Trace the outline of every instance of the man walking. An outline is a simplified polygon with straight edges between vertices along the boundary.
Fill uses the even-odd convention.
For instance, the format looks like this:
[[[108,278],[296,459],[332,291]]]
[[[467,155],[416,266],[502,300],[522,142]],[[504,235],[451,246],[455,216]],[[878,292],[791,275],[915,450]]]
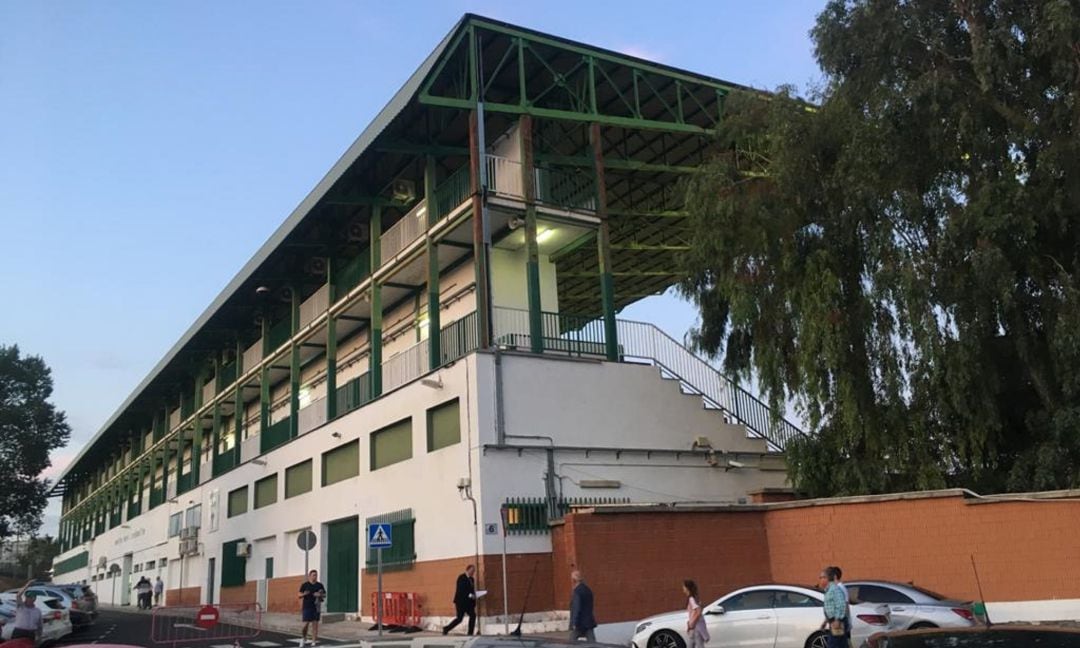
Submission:
[[[454,597],[453,601],[456,615],[453,621],[442,628],[442,634],[446,635],[462,622],[464,616],[468,615],[468,635],[473,635],[475,627],[476,592],[474,579],[475,567],[471,564],[466,567],[465,572],[457,578]]]
[[[838,584],[839,577],[837,568],[831,566],[824,568],[820,579],[827,583],[824,596],[825,627],[828,648],[847,648],[846,628],[848,612],[848,602],[845,597],[843,590]]]
[[[13,621],[12,640],[27,639],[35,643],[43,630],[43,620],[41,610],[37,608],[35,595],[25,593],[33,581],[28,581],[18,592],[16,596],[16,608]]]
[[[326,598],[326,589],[318,580],[318,570],[311,570],[308,574],[308,578],[299,588],[299,598],[302,603],[302,627],[300,644],[301,648],[306,645],[315,646],[318,641],[318,633],[321,616],[321,602]],[[312,640],[307,644],[307,639],[309,624],[312,629]]]
[[[590,643],[596,642],[594,629],[597,625],[594,614],[594,599],[592,591],[586,584],[583,576],[580,571],[576,570],[571,572],[572,592],[570,604],[570,641],[575,642],[581,638],[585,638]]]
[[[160,606],[164,587],[164,584],[159,574],[156,579],[153,589],[154,597],[154,607]]]

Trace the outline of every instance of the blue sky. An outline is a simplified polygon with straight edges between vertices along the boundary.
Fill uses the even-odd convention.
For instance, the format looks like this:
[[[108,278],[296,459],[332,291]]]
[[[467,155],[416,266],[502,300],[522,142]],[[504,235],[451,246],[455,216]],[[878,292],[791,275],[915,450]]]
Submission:
[[[770,89],[784,82],[805,86],[819,77],[807,33],[825,0],[650,2],[283,2],[58,2],[7,0],[0,7],[0,277],[5,305],[0,322],[0,344],[18,343],[25,353],[41,355],[53,369],[56,405],[67,412],[73,431],[69,447],[54,453],[53,475],[62,468],[317,182],[465,11],[472,12],[737,82]],[[695,321],[692,306],[663,295],[629,307],[622,316],[655,322],[679,339]],[[45,532],[56,532],[56,502],[49,508]]]

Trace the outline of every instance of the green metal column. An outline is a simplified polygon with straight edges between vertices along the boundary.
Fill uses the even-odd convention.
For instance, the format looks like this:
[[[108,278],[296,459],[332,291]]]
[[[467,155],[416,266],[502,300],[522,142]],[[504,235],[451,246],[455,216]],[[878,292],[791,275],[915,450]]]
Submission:
[[[262,368],[260,372],[260,434],[266,434],[270,424],[270,411],[271,399],[269,379],[270,372],[269,365],[266,361],[271,352],[269,336],[270,328],[269,315],[265,313],[261,324]],[[239,438],[236,438],[236,446],[240,447]]]
[[[442,365],[440,310],[440,271],[438,255],[438,246],[431,234],[431,229],[437,220],[438,208],[435,198],[436,192],[436,166],[434,157],[427,155],[424,175],[425,195],[427,219],[426,251],[427,267],[427,298],[429,362],[429,369],[435,370]]]
[[[336,416],[337,408],[337,349],[336,318],[328,314],[327,325],[326,370],[326,421],[332,420]],[[335,284],[337,271],[335,259],[331,253],[327,260],[327,279],[328,303],[331,307],[337,300],[336,288]]]
[[[370,225],[370,256],[372,283],[371,291],[371,319],[369,331],[369,380],[371,393],[369,398],[373,399],[381,395],[382,391],[382,314],[381,285],[375,280],[375,275],[380,266],[381,248],[381,208],[378,204],[372,207]]]
[[[206,381],[205,369],[201,369],[198,374],[196,382],[196,389],[194,406],[195,420],[195,426],[192,443],[192,455],[190,460],[189,477],[189,490],[198,486],[200,479],[201,465],[201,448],[203,441],[203,435],[202,418],[198,413],[204,404],[203,399],[203,391]],[[213,361],[214,365],[215,382],[220,375],[220,365],[216,357]],[[215,396],[217,393],[217,385],[215,385]],[[181,442],[181,454],[183,444]]]
[[[289,438],[296,438],[299,434],[298,416],[299,408],[299,395],[301,378],[300,355],[300,345],[294,342],[290,346],[290,405]],[[290,286],[291,303],[290,314],[291,321],[290,330],[290,337],[294,337],[300,329],[300,314],[301,296],[299,286]]]
[[[236,375],[237,379],[234,397],[234,412],[233,421],[235,448],[239,448],[242,429],[246,415],[246,409],[244,401],[244,389],[240,378],[245,371],[243,354],[244,350],[243,345],[238,336],[236,352]],[[212,465],[216,465],[216,457],[219,456],[220,432],[215,436],[213,454],[214,459]],[[236,454],[237,461],[240,455]]]
[[[521,178],[524,196],[525,214],[525,235],[527,252],[526,273],[530,343],[530,350],[534,353],[543,353],[543,332],[538,243],[537,239],[538,231],[536,212],[535,181],[532,116],[523,114],[519,119],[519,137],[521,153]]]
[[[604,325],[606,360],[619,361],[617,332],[614,301],[614,284],[612,272],[609,225],[606,198],[606,189],[602,142],[599,123],[593,122],[590,126],[590,137],[592,145],[596,185],[596,212],[600,222],[598,233],[598,245],[602,306]]]
[[[470,112],[469,125],[470,180],[472,197],[474,266],[475,272],[478,336],[478,348],[487,349],[492,345],[492,308],[491,304],[487,247],[484,235],[484,198],[481,191],[480,178],[480,166],[483,162],[479,144],[479,129],[483,127],[479,122],[478,112],[474,110]]]

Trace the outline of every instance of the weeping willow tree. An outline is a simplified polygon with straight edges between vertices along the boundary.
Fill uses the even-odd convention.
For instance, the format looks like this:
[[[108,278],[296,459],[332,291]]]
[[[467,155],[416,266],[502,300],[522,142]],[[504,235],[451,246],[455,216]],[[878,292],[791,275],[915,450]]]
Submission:
[[[793,484],[813,496],[964,486],[987,492],[1080,487],[1080,4],[1069,0],[927,1],[855,0],[829,2],[811,33],[824,81],[806,103],[785,87],[768,98],[730,95],[720,136],[730,150],[687,183],[687,202],[695,243],[682,258],[688,277],[680,288],[701,312],[693,338],[700,349],[722,359],[726,371],[737,377],[756,379],[776,411],[793,402],[812,432],[787,448]]]

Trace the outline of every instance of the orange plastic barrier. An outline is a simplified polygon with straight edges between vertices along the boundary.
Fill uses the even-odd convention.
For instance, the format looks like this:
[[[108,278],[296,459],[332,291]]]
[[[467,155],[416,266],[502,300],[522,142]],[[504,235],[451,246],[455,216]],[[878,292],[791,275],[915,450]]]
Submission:
[[[422,610],[419,594],[411,592],[383,592],[383,613],[382,620],[384,626],[420,626]],[[378,619],[378,592],[371,592],[371,619]]]

